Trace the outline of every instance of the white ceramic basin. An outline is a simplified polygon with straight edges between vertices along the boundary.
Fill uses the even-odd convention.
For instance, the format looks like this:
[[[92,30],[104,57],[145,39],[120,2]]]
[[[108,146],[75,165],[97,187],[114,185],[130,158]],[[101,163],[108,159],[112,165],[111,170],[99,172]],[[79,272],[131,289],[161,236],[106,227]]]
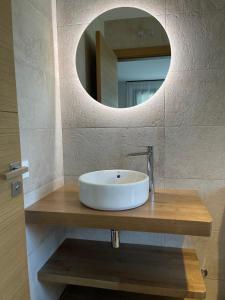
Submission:
[[[92,208],[100,210],[112,210],[116,211],[129,209],[137,207],[143,204],[148,200],[149,192],[149,177],[145,174],[140,172],[128,170],[102,170],[84,174],[79,177],[80,193],[80,201],[85,205]]]

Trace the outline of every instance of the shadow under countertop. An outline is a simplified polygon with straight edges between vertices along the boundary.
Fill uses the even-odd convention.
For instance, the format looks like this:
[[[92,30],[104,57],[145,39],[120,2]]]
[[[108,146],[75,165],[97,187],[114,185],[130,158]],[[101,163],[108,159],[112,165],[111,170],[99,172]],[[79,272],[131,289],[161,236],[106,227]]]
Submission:
[[[62,295],[60,299],[61,300],[107,300],[160,300],[184,300],[180,298],[163,297],[139,294],[126,292],[117,291],[102,289],[92,288],[88,287],[72,286],[67,286]]]

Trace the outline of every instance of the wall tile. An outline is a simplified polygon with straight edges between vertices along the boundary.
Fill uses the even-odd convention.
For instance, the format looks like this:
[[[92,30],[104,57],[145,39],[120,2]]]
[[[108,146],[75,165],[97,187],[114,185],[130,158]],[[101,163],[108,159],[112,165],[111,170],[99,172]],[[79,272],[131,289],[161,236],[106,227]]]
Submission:
[[[60,27],[57,28],[58,36],[58,46],[59,64],[59,68],[60,78],[70,79],[70,84],[73,84],[73,82],[78,84],[79,80],[77,76],[76,65],[76,49],[78,45],[81,36],[86,26],[85,26],[78,24],[79,25]]]
[[[148,233],[144,232],[124,231],[120,231],[120,242],[122,243],[143,244],[148,245],[163,246],[164,236],[163,234]],[[68,229],[67,232],[67,238],[75,238],[80,239],[95,240],[111,242],[111,230],[105,229],[107,230],[89,228],[91,229],[84,228],[81,228],[77,229]]]
[[[165,120],[166,126],[197,125],[212,126],[225,125],[225,97],[224,99],[225,89],[224,81],[225,73],[225,69],[223,70],[213,70],[178,72],[172,72],[166,82],[165,89]]]
[[[122,243],[141,244],[148,245],[163,246],[164,236],[164,234],[159,234],[142,232],[126,231],[121,231],[120,234],[120,239]]]
[[[30,177],[24,180],[24,192],[27,193],[31,191],[40,187],[48,182],[50,182],[57,178],[62,176],[63,172],[62,150],[61,145],[61,141],[60,130],[43,130],[39,129],[33,130],[25,129],[20,132],[22,142],[21,145],[22,158],[29,161],[30,165],[29,169]]]
[[[51,4],[51,0],[29,0],[35,8],[41,12],[42,14],[46,16],[49,21],[50,22],[51,22],[52,16]]]
[[[59,112],[61,115],[60,107],[60,103],[55,101],[55,79],[54,74],[40,70],[41,69],[36,69],[22,61],[17,58],[16,63],[17,91],[20,129],[43,128],[52,129],[56,127],[61,127],[61,124],[58,124]]]
[[[166,127],[165,141],[165,175],[167,178],[188,179],[225,179],[225,170],[223,166],[223,163],[225,159],[225,127],[220,127],[197,126],[193,127]]]
[[[27,251],[27,255],[29,256],[34,252],[35,252],[38,247],[42,244],[53,234],[55,230],[54,226],[51,226],[30,224],[30,225],[26,227],[26,233]]]
[[[172,15],[167,15],[166,20],[166,30],[171,43],[172,57],[170,71],[178,71],[206,69],[225,69],[225,35],[224,37],[225,23],[224,12],[218,9],[218,12],[209,16],[187,16],[182,14]]]
[[[47,75],[46,72],[38,68],[33,68],[35,67],[31,66],[24,61],[20,59],[16,59],[15,62],[16,75],[17,95],[22,100],[21,98],[26,97],[35,98],[33,97],[44,99],[48,98],[49,94],[48,89]]]
[[[120,241],[121,243],[142,244],[148,245],[163,246],[164,236],[163,234],[159,234],[142,232],[120,231]],[[77,229],[68,229],[67,232],[67,238],[74,238],[81,239],[94,240],[110,242],[111,240],[111,230],[105,229],[107,230],[98,229],[94,229],[81,228]]]
[[[53,45],[52,28],[49,22],[30,2],[26,0],[22,0],[18,1],[14,0],[12,3],[13,15],[14,46],[15,52],[15,58],[18,59],[19,58],[34,67],[43,70],[52,70],[53,62],[54,58],[53,51]]]
[[[110,230],[106,229],[102,229],[84,228],[72,228],[67,230],[67,238],[84,239],[89,240],[93,240],[104,241],[109,242],[111,239],[111,234]]]
[[[141,171],[146,172],[146,158],[142,157],[134,158],[128,158],[127,154],[131,152],[141,151],[145,150],[147,145],[154,145],[155,178],[157,183],[164,173],[163,163],[164,159],[163,144],[164,146],[164,129],[160,128],[150,128],[134,129],[130,128],[124,129],[118,128],[103,129],[105,128],[90,128],[88,129],[64,129],[63,132],[64,154],[64,168],[66,176],[76,175],[77,176],[83,173],[96,170],[103,169],[121,168],[134,169]]]
[[[199,1],[193,0],[166,0],[166,13],[169,14],[182,14],[194,16],[197,15],[199,16],[206,15],[218,12],[220,10],[224,10],[225,8],[225,1],[223,0],[215,0],[217,1],[211,0],[197,0]]]
[[[165,189],[189,189],[198,191],[200,197],[203,198],[203,192],[204,180],[200,179],[183,179],[177,178],[179,179],[173,178],[165,178],[164,181]]]
[[[70,26],[76,24],[81,24],[88,23],[97,17],[97,16],[106,11],[114,8],[126,6],[137,7],[137,8],[149,11],[152,15],[160,15],[165,13],[165,0],[124,0],[121,4],[120,0],[109,1],[99,0],[95,1],[89,0],[75,0],[77,1],[71,0],[57,0],[57,4],[58,26]]]
[[[183,248],[187,248],[187,246],[185,244],[185,236],[181,235],[169,234],[164,234],[163,246],[168,247]]]
[[[57,248],[63,240],[63,232],[58,230],[53,232],[50,237],[51,238],[46,239],[44,243],[39,244],[38,248],[28,258],[29,279],[30,283],[31,297],[32,300],[38,300],[43,299],[54,300],[58,298],[62,292],[64,287],[60,285],[47,285],[40,282],[37,277],[37,273],[43,265],[53,253]]]
[[[101,129],[63,129],[64,163],[64,169],[65,175],[80,175],[85,172],[103,169],[120,168],[120,148],[122,142],[122,138],[119,130],[113,129],[107,129],[109,130]]]
[[[64,185],[64,178],[63,173],[61,177],[58,177],[52,181],[48,182],[39,188],[25,194],[24,195],[24,208],[26,208],[33,204],[47,195],[52,192],[60,188]]]

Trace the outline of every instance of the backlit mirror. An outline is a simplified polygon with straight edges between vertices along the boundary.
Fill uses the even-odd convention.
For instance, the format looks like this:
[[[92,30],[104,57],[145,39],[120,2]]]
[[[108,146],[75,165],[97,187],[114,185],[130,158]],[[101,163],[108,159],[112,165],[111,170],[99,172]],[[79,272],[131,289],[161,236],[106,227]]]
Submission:
[[[157,19],[145,11],[134,8],[125,7],[118,8],[105,12],[92,21],[83,33],[78,45],[76,56],[76,65],[79,78],[83,86],[90,96],[102,104],[112,107],[122,108],[131,107],[142,103],[150,99],[157,91],[161,86],[167,75],[170,63],[171,54],[169,40],[164,29]]]

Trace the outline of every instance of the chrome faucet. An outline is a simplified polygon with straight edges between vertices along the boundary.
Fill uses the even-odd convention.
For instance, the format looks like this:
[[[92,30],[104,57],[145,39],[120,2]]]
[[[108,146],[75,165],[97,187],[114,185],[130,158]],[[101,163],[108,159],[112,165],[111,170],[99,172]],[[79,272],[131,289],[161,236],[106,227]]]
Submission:
[[[147,156],[147,174],[149,177],[149,192],[155,193],[154,192],[154,174],[153,157],[153,146],[147,146],[147,151],[143,152],[131,153],[126,156],[130,156],[128,157],[137,156],[143,156],[143,155]]]

